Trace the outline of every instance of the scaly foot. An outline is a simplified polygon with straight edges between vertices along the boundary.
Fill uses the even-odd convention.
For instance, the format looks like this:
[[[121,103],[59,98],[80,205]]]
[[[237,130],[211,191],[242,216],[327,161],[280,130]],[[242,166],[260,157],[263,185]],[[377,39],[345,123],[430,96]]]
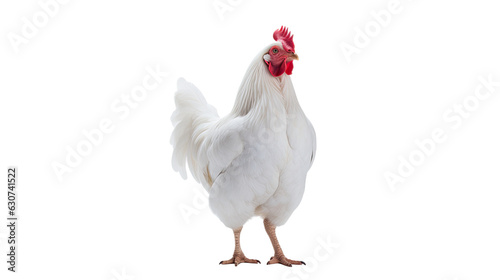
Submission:
[[[278,256],[274,255],[276,256],[271,257],[270,261],[267,262],[267,265],[271,264],[275,264],[277,263],[290,267],[293,265],[306,265],[305,262],[301,261],[291,260],[287,258],[283,255]]]
[[[233,264],[236,266],[237,266],[241,263],[259,263],[260,265],[260,261],[255,259],[250,259],[246,257],[243,253],[235,253],[231,259],[223,261],[222,261],[218,264]]]

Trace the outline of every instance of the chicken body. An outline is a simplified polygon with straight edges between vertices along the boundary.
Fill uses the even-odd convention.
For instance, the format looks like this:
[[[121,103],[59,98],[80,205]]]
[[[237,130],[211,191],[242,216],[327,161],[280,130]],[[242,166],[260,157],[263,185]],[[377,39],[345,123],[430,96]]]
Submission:
[[[245,74],[232,111],[227,117],[219,118],[214,108],[207,104],[201,92],[193,85],[180,78],[178,85],[178,91],[175,96],[177,108],[172,117],[175,128],[171,140],[174,146],[173,163],[174,170],[178,171],[186,178],[185,163],[187,162],[194,178],[203,185],[209,194],[209,205],[214,214],[228,227],[238,233],[247,220],[256,215],[261,216],[272,227],[283,225],[299,204],[304,193],[306,175],[313,162],[316,148],[316,139],[314,129],[299,105],[289,74],[284,74],[276,78],[270,74],[263,57],[272,46],[282,47],[281,42],[276,42],[258,53]]]
[[[271,77],[268,82],[272,84],[271,91],[263,94],[253,107],[244,115],[239,115],[234,118],[224,119],[221,126],[216,129],[229,127],[232,134],[224,144],[233,147],[238,147],[237,152],[241,151],[226,168],[215,174],[216,178],[209,192],[209,203],[212,210],[221,220],[225,225],[233,229],[241,227],[247,220],[256,215],[269,219],[274,225],[279,226],[284,224],[299,204],[303,196],[307,171],[311,165],[314,153],[315,139],[313,128],[298,105],[289,75],[283,75],[279,77]]]

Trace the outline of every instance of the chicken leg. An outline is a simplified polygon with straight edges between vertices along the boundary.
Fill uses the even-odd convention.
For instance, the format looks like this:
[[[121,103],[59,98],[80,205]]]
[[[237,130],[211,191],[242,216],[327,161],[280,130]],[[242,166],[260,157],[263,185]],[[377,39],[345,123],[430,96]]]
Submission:
[[[275,232],[276,226],[271,223],[268,219],[264,219],[264,223],[265,229],[270,239],[275,252],[274,256],[267,262],[268,266],[270,264],[274,264],[279,263],[283,265],[291,267],[293,265],[305,265],[305,262],[301,261],[299,261],[291,260],[285,257],[283,252],[280,246]]]
[[[232,258],[228,260],[222,261],[218,264],[233,264],[236,266],[241,263],[259,263],[260,265],[260,261],[255,259],[250,259],[248,258],[244,255],[240,246],[240,235],[242,228],[241,226],[240,228],[233,230],[234,232],[235,244],[235,248],[234,253]]]

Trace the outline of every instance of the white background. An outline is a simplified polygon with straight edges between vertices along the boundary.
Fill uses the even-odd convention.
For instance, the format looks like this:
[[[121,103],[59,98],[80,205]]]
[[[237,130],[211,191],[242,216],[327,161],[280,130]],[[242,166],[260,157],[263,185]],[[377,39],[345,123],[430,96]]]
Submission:
[[[401,1],[399,12],[348,62],[339,45],[343,42],[354,45],[355,28],[364,29],[373,19],[371,13],[386,9],[389,1],[232,1],[233,8],[219,16],[211,1],[74,1],[68,2],[16,52],[8,37],[14,33],[21,36],[24,16],[33,22],[33,15],[42,10],[37,1],[3,1],[0,5],[0,122],[1,128],[0,165],[4,183],[7,165],[19,166],[19,218],[18,273],[9,273],[3,260],[0,271],[1,279],[194,279],[198,278],[231,279],[441,279],[499,279],[500,247],[500,160],[500,88],[477,106],[456,130],[442,118],[443,113],[473,94],[481,76],[500,80],[499,6],[492,1]],[[287,257],[306,261],[309,266],[289,268],[279,265],[265,266],[273,251],[259,217],[249,221],[242,231],[242,249],[248,257],[260,259],[261,265],[219,266],[219,261],[231,258],[234,246],[232,233],[209,210],[201,187],[190,177],[186,182],[171,170],[170,120],[177,77],[183,77],[197,85],[222,116],[229,112],[245,70],[258,51],[272,42],[272,32],[284,24],[295,34],[296,52],[299,56],[292,78],[300,103],[316,129],[318,142],[317,158],[309,174],[304,199],[287,224],[276,231]],[[392,190],[384,179],[384,172],[397,172],[400,157],[407,158],[416,148],[414,140],[428,138],[436,127],[444,129],[447,138],[414,172]],[[64,163],[68,146],[73,148],[85,138],[81,131],[95,129],[104,118],[113,120],[114,130],[59,182],[51,164]],[[146,68],[158,66],[171,74],[122,121],[110,105],[122,94],[126,95],[148,75]],[[0,229],[1,261],[7,257],[5,218]],[[314,251],[326,254],[319,240],[329,239],[337,245],[320,261]],[[6,217],[6,183],[2,184],[0,217]],[[181,208],[191,210],[191,215],[182,214]]]

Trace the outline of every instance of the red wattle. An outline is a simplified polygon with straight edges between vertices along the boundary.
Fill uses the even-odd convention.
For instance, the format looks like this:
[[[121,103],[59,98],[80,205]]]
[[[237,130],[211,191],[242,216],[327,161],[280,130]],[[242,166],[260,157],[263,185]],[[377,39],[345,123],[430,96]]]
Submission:
[[[286,73],[287,75],[291,75],[292,74],[293,66],[294,68],[293,64],[293,60],[292,60],[288,62],[286,62]]]
[[[267,63],[268,63],[269,69],[270,72],[272,76],[276,77],[280,76],[285,72],[286,68],[286,62],[284,61],[280,64],[277,66],[272,65],[274,64],[266,62]]]

